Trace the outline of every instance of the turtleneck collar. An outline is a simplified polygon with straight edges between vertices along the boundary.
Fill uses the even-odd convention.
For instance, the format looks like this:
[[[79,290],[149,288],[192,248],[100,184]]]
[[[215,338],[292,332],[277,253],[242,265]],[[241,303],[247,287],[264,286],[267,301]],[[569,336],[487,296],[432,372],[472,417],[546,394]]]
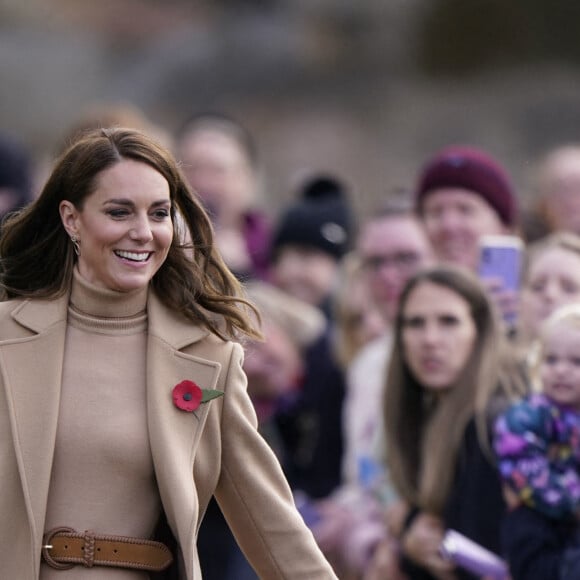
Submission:
[[[76,310],[81,313],[100,318],[128,318],[144,313],[146,308],[149,286],[128,292],[124,292],[98,287],[89,282],[80,275],[76,266],[73,273],[73,278],[70,301],[71,306]]]

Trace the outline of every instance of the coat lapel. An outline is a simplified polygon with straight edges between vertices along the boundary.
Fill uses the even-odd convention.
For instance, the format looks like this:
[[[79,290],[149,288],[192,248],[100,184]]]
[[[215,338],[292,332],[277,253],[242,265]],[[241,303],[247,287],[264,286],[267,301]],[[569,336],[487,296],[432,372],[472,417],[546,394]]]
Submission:
[[[17,461],[27,509],[34,537],[42,537],[54,448],[59,407],[60,388],[66,326],[66,312],[68,296],[52,301],[27,301],[19,305],[12,313],[12,317],[21,327],[18,338],[0,341],[0,370],[9,406],[9,417]]]
[[[169,523],[179,537],[186,538],[194,537],[192,527],[196,522],[196,518],[192,516],[198,508],[197,499],[192,481],[195,452],[212,403],[202,405],[192,413],[180,410],[173,404],[172,393],[174,386],[185,379],[194,381],[203,389],[215,389],[221,367],[219,363],[189,354],[182,351],[207,336],[208,331],[194,325],[168,309],[151,293],[148,300],[148,317],[149,323],[147,388],[148,416],[152,454],[161,497]],[[191,554],[184,553],[186,563],[191,559]],[[190,547],[183,546],[187,552]]]

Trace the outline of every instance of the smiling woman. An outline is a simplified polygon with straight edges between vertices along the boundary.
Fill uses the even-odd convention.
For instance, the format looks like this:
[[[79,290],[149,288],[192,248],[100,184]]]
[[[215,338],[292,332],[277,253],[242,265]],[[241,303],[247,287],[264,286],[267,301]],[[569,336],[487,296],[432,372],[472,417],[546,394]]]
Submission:
[[[126,129],[99,129],[83,136],[62,154],[37,200],[5,223],[0,240],[0,278],[3,301],[0,305],[0,471],[3,481],[0,497],[0,556],[3,577],[27,580],[59,580],[67,567],[75,580],[146,580],[155,571],[155,578],[187,580],[202,577],[196,543],[200,523],[214,495],[251,565],[262,578],[336,578],[297,510],[277,459],[257,431],[256,415],[247,393],[241,337],[262,338],[253,321],[260,319],[215,247],[210,221],[200,202],[188,188],[171,154],[142,133]],[[185,236],[175,234],[174,223],[178,212]]]

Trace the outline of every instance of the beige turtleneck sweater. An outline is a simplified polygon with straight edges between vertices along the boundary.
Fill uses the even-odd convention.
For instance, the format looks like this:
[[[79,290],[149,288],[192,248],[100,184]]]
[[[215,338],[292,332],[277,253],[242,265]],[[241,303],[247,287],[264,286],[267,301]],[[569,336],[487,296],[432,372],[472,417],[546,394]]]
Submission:
[[[148,434],[146,399],[147,288],[129,293],[123,293],[97,288],[88,283],[75,272],[69,308],[57,435],[47,508],[45,531],[61,526],[71,527],[81,532],[90,529],[97,534],[130,536],[142,538],[150,538],[160,513],[160,501],[155,479]],[[149,575],[143,572],[102,567],[86,568],[78,566],[66,571],[55,570],[42,563],[40,580],[145,580]]]

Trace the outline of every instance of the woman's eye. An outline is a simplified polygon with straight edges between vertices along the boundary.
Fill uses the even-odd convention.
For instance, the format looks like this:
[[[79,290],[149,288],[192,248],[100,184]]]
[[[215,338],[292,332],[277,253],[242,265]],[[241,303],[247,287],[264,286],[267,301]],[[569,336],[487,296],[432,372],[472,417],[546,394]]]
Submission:
[[[129,210],[123,208],[120,208],[116,209],[111,209],[107,211],[108,215],[114,218],[120,218],[125,217],[129,214]]]
[[[441,323],[445,326],[453,326],[457,325],[459,321],[457,317],[450,315],[445,315],[440,318]]]
[[[414,317],[410,318],[404,319],[403,323],[403,327],[408,328],[420,328],[424,325],[424,321],[422,318],[418,317]]]
[[[544,363],[548,365],[552,365],[556,364],[557,360],[557,357],[554,355],[550,354],[546,354],[544,358]]]
[[[158,220],[164,220],[164,219],[169,217],[171,212],[167,209],[158,209],[153,213],[153,217]]]

